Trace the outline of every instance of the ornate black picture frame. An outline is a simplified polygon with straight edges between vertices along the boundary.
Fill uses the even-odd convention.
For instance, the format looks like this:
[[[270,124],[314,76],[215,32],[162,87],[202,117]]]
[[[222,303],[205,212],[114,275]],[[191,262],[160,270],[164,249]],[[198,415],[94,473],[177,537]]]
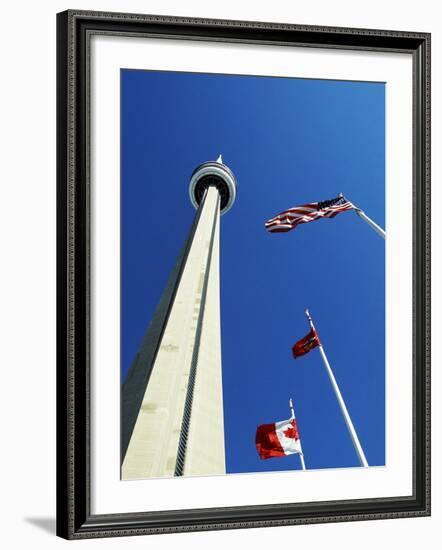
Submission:
[[[68,10],[57,15],[57,317],[57,535],[68,539],[166,533],[183,531],[225,529],[422,516],[430,515],[430,34],[422,33],[201,19]],[[92,515],[90,507],[90,238],[89,156],[90,138],[88,122],[89,40],[95,34],[162,37],[168,39],[215,41],[357,50],[412,54],[413,61],[413,370],[413,496],[286,504],[251,505],[235,507]]]

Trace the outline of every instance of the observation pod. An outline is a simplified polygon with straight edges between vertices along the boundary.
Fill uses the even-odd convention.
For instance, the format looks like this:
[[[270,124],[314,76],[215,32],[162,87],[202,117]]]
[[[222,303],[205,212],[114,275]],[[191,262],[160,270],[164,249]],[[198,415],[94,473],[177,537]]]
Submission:
[[[229,211],[236,199],[236,190],[237,186],[236,179],[233,173],[223,162],[221,154],[216,161],[209,161],[202,164],[196,168],[192,174],[189,186],[189,191],[190,199],[194,207],[198,209],[206,190],[210,186],[214,186],[218,191],[220,198],[220,211],[221,215]]]

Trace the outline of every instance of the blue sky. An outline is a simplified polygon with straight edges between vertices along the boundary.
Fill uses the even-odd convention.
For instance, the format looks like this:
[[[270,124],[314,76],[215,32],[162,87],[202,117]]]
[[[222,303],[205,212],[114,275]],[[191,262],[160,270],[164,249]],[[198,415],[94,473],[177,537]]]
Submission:
[[[193,169],[204,161],[216,159],[219,153],[238,179],[238,195],[233,207],[221,220],[221,306],[224,412],[227,472],[233,473],[300,469],[298,456],[260,460],[254,446],[256,426],[289,418],[288,398],[293,398],[307,468],[357,467],[358,461],[317,348],[295,362],[290,347],[310,330],[303,309],[309,308],[370,465],[385,464],[385,242],[352,211],[338,215],[334,220],[318,220],[285,234],[268,234],[263,222],[288,207],[332,198],[341,192],[385,228],[385,84],[379,83],[122,70],[122,190],[122,378],[131,364],[195,214],[188,197],[188,182]]]

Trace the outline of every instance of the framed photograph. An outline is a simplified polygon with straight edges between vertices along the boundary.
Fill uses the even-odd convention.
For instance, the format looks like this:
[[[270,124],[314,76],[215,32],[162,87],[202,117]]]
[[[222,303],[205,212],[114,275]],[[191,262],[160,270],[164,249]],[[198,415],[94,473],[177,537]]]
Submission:
[[[430,515],[430,35],[426,33],[322,27],[68,10],[57,15],[58,334],[57,379],[57,535],[71,539],[420,516]]]

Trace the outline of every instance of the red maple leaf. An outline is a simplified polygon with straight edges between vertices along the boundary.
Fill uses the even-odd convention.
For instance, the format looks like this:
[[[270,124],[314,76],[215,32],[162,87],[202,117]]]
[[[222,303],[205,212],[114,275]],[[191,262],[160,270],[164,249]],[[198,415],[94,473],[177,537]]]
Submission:
[[[285,437],[297,440],[299,437],[297,427],[295,422],[293,421],[292,420],[291,426],[286,430],[282,433],[286,436]]]

